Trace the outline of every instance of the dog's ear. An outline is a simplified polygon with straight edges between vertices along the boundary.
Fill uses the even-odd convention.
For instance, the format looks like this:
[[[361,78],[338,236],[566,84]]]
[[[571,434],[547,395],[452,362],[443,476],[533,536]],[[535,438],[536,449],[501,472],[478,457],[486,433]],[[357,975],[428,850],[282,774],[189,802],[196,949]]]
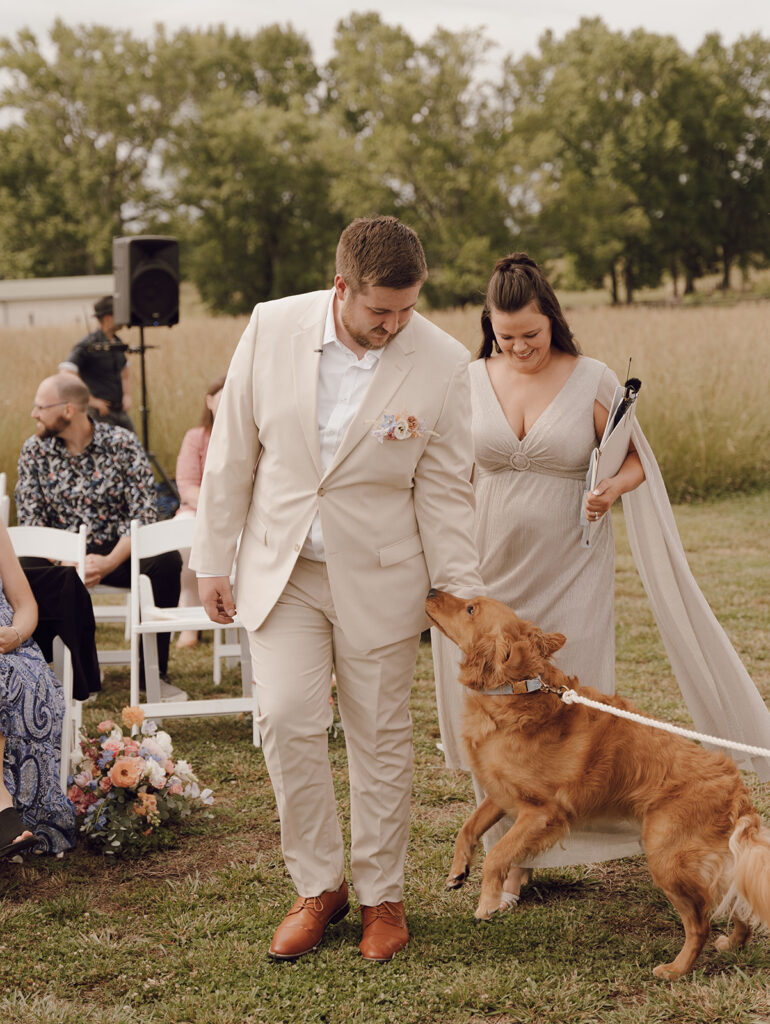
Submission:
[[[566,637],[559,633],[544,633],[537,628],[532,636],[532,642],[535,649],[541,656],[548,658],[554,653],[563,647],[566,642]]]
[[[507,667],[512,651],[510,639],[500,632],[484,634],[474,642],[472,649],[466,656],[461,666],[460,682],[473,689],[482,690],[489,687]]]

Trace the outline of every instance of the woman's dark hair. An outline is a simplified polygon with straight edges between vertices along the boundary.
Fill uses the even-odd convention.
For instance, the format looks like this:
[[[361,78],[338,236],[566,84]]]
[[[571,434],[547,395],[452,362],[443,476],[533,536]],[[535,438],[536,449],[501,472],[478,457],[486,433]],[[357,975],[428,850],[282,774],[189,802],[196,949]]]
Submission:
[[[199,425],[210,433],[213,426],[213,415],[206,402],[204,402],[203,411]],[[215,380],[209,387],[206,393],[206,398],[214,396],[220,392],[224,386],[226,378],[223,376]]]
[[[491,310],[495,309],[501,312],[516,312],[533,302],[540,313],[548,317],[551,323],[551,344],[556,348],[574,355],[580,355],[580,350],[567,323],[555,293],[538,264],[525,253],[518,252],[504,257],[496,263],[488,285],[481,320],[483,339],[476,358],[489,358],[494,351],[498,351],[490,317]]]

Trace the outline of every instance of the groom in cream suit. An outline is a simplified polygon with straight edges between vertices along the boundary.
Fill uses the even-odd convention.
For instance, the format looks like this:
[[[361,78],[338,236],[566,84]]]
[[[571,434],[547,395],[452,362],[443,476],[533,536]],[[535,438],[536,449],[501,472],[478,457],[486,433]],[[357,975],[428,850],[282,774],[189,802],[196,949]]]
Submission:
[[[228,578],[237,547],[236,590],[238,615],[249,632],[264,754],[280,813],[283,856],[300,896],[275,933],[268,953],[277,960],[293,960],[318,946],[326,927],[342,918],[349,910],[343,848],[327,751],[330,678],[334,668],[348,757],[351,797],[351,875],[362,913],[361,953],[367,960],[388,961],[409,939],[402,900],[412,777],[412,735],[409,701],[420,634],[427,625],[423,603],[431,585],[468,595],[482,591],[473,536],[468,355],[463,346],[413,311],[428,269],[417,234],[392,217],[354,220],[339,238],[334,289],[258,304],[233,356],[212,434],[199,503],[191,566],[198,571],[201,599],[214,622],[229,623],[236,609]]]

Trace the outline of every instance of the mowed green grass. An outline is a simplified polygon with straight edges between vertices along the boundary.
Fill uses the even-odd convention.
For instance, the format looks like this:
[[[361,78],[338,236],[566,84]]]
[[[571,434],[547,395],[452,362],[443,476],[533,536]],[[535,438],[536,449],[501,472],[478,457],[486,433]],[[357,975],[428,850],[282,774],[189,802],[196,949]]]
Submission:
[[[709,945],[692,975],[672,985],[653,978],[653,965],[673,957],[683,941],[679,918],[651,881],[643,858],[538,873],[517,911],[482,925],[473,919],[481,869],[477,863],[465,889],[455,893],[443,889],[455,833],[473,806],[469,777],[445,770],[439,750],[430,649],[422,645],[413,693],[416,765],[405,899],[413,941],[390,965],[366,964],[358,956],[359,916],[356,909],[330,933],[318,951],[295,964],[275,965],[265,957],[270,937],[295,896],[282,862],[275,806],[261,751],[251,745],[251,721],[245,717],[167,723],[178,755],[187,757],[217,796],[209,817],[199,813],[182,825],[175,848],[137,862],[110,863],[82,847],[61,861],[28,859],[23,866],[0,861],[0,1018],[7,1024],[156,1024],[341,1024],[345,1022],[412,1024],[752,1024],[770,1021],[770,942],[761,936],[742,951],[719,955]],[[770,699],[770,667],[767,654],[770,491],[675,509],[694,573],[765,697]],[[615,514],[618,542],[617,602],[618,688],[651,714],[690,725],[664,655],[626,545],[621,514]],[[211,643],[192,652],[172,652],[171,677],[197,697],[211,693]],[[118,713],[127,699],[127,673],[112,668],[96,704],[85,708],[88,724]],[[347,835],[348,811],[344,738],[339,734],[329,745],[342,821]],[[748,776],[758,807],[770,818],[770,793]],[[229,669],[222,689],[238,692],[240,672]]]

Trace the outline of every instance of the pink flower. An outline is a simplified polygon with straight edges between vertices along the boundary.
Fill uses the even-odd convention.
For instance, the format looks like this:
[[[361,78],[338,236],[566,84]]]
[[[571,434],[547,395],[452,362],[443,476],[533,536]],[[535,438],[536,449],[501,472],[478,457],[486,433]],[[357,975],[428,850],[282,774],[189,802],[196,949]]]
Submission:
[[[104,776],[99,781],[99,787],[103,793],[109,792],[113,785],[112,781],[109,776]]]
[[[181,783],[175,782],[169,786],[168,790],[169,794],[176,795],[180,795],[183,793],[183,789]]]
[[[82,771],[74,776],[74,780],[75,786],[84,789],[87,787],[89,782],[93,780],[93,775],[91,769],[87,769]]]
[[[123,741],[119,740],[107,740],[102,745],[103,750],[107,751],[111,751],[116,754],[122,751],[123,745]]]
[[[115,728],[115,724],[112,720],[108,719],[101,722],[97,725],[97,732],[101,734],[102,733],[109,733]]]
[[[173,775],[175,768],[174,764],[172,760],[168,759],[165,764],[165,770],[168,775]]]
[[[123,743],[123,749],[125,754],[129,756],[137,754],[141,745],[135,741],[127,738]]]

